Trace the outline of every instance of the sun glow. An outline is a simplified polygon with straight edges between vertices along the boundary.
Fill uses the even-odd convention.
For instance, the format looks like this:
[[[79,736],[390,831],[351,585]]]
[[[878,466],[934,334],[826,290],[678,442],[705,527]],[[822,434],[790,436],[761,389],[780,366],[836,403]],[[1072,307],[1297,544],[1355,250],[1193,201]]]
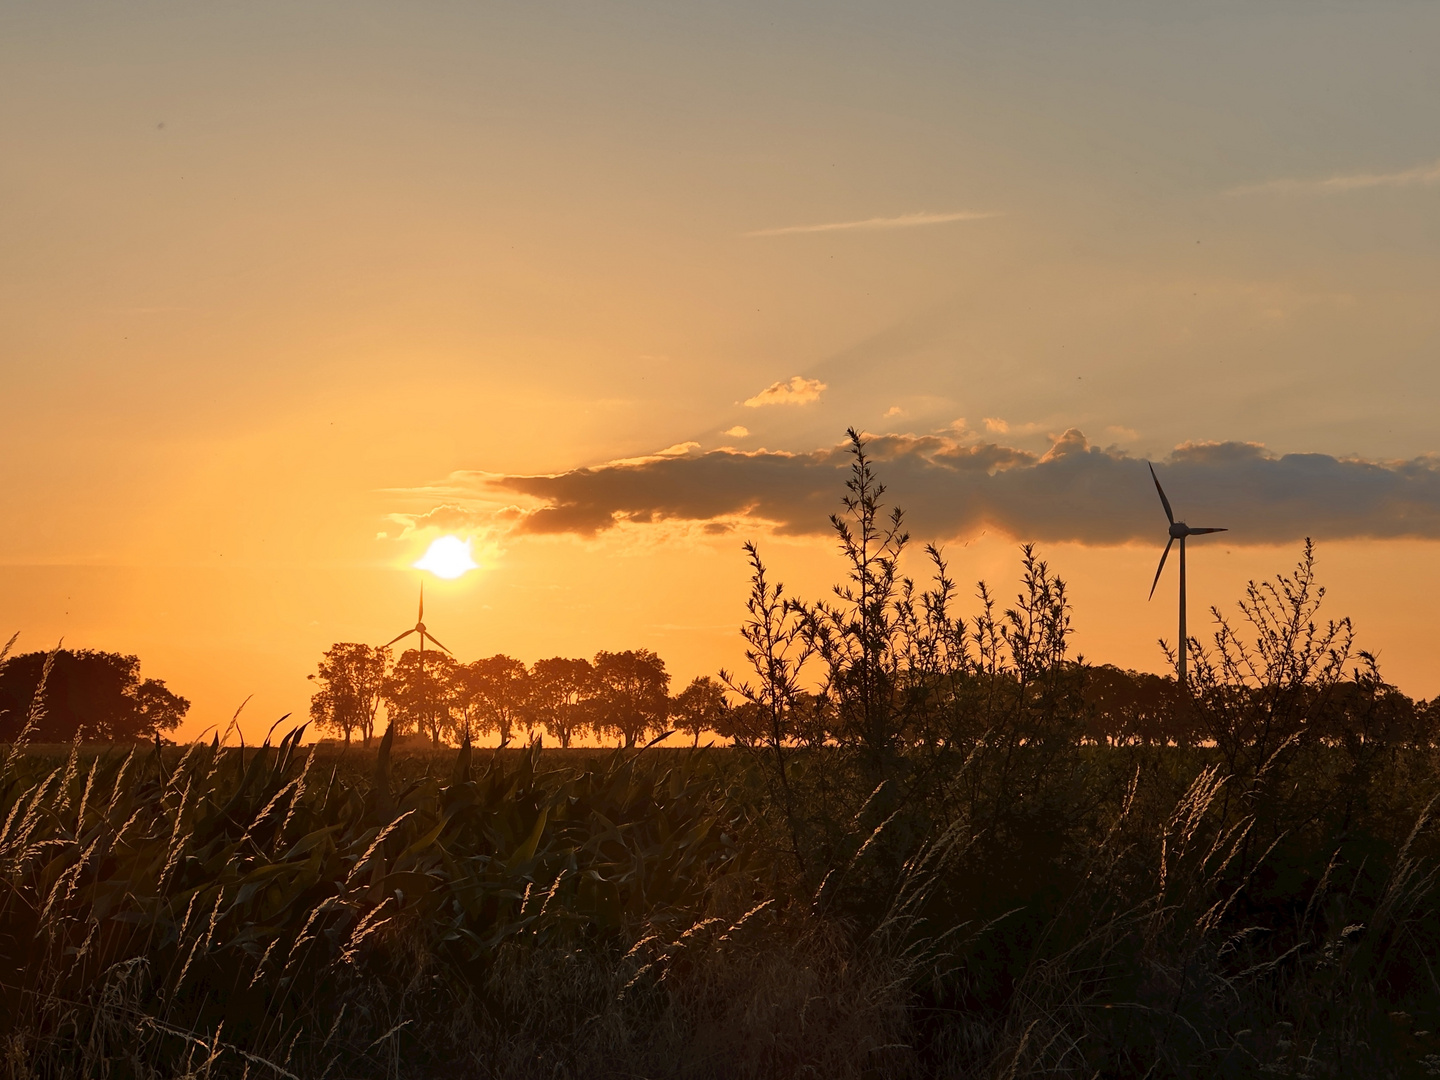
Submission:
[[[414,568],[428,571],[443,579],[455,579],[478,567],[471,554],[471,543],[469,539],[463,541],[454,536],[442,536],[433,541],[421,559],[412,564]]]

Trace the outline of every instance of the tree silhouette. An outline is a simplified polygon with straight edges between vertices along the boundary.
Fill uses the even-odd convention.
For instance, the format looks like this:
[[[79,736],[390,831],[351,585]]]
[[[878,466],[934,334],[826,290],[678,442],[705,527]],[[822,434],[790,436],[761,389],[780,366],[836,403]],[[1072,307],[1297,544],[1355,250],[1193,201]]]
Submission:
[[[1085,669],[1082,694],[1086,710],[1086,737],[1097,744],[1161,746],[1171,742],[1181,746],[1194,746],[1197,740],[1194,728],[1194,710],[1183,709],[1175,678],[1121,669],[1111,665],[1093,665]]]
[[[723,686],[709,676],[698,676],[675,698],[672,707],[672,715],[679,730],[693,734],[693,745],[697,745],[702,731],[718,732],[724,724],[725,716],[729,708]]]
[[[390,655],[388,648],[370,646],[362,643],[342,642],[334,645],[322,657],[316,674],[308,677],[320,683],[311,701],[310,716],[320,730],[341,734],[348,745],[354,732],[360,732],[364,745],[369,746],[377,714],[383,700]]]
[[[501,654],[474,661],[457,669],[457,684],[465,706],[465,719],[476,725],[477,732],[498,732],[502,744],[510,742],[517,724],[527,723],[526,709],[529,675],[523,662]]]
[[[597,730],[612,733],[622,739],[625,747],[633,747],[648,732],[660,733],[669,714],[668,688],[670,679],[662,659],[649,649],[618,652],[598,652],[594,662],[596,684]]]
[[[595,687],[594,667],[585,659],[554,657],[537,661],[531,669],[528,707],[532,723],[540,726],[564,747],[569,747],[576,735],[582,733],[592,719],[590,706]]]
[[[396,663],[385,683],[384,697],[388,712],[398,734],[416,733],[428,736],[434,745],[439,745],[442,735],[453,732],[459,705],[457,663],[452,657],[436,650],[406,650]]]
[[[191,703],[167,689],[162,679],[140,679],[140,662],[137,656],[90,650],[56,650],[42,692],[36,700],[49,653],[35,652],[11,657],[0,664],[0,741],[13,741],[21,735],[32,715],[37,723],[29,738],[38,741],[71,741],[78,733],[89,739],[118,741],[150,739],[179,725]]]

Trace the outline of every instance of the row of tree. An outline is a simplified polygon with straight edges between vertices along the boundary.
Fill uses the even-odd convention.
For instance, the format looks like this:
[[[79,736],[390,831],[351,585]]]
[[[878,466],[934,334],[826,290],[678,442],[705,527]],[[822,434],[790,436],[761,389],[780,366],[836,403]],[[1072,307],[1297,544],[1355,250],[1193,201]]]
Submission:
[[[409,650],[394,660],[388,650],[358,643],[337,643],[321,659],[310,715],[321,732],[368,743],[387,718],[400,736],[421,735],[435,743],[497,735],[501,743],[542,734],[563,747],[589,737],[633,746],[670,729],[698,739],[706,732],[746,747],[856,746],[883,753],[911,747],[973,747],[975,739],[1101,745],[1212,746],[1229,755],[1303,733],[1330,745],[1431,744],[1440,739],[1440,701],[1415,701],[1382,681],[1368,654],[1347,674],[1351,630],[1346,622],[1306,631],[1315,662],[1294,673],[1274,672],[1248,684],[1239,675],[1240,654],[1213,656],[1191,643],[1196,668],[1191,693],[1180,690],[1174,678],[1067,659],[1068,609],[1063,583],[1026,551],[1026,590],[998,620],[985,593],[986,612],[969,627],[957,621],[945,629],[944,596],[900,601],[896,618],[866,611],[879,626],[847,643],[823,621],[837,612],[778,600],[757,560],[750,620],[742,628],[758,681],[700,676],[672,697],[664,661],[648,649],[598,653],[593,660],[552,656],[529,666],[502,653],[464,664],[441,652]],[[1308,548],[1292,590],[1303,607],[1316,604]],[[893,604],[889,583],[871,581],[866,591]],[[866,620],[833,620],[848,635]],[[817,659],[824,667],[805,680],[801,668]],[[1288,656],[1298,643],[1286,642],[1276,653]]]
[[[441,652],[409,650],[394,659],[387,648],[344,641],[326,651],[312,679],[318,684],[311,703],[311,719],[320,730],[349,742],[356,737],[368,745],[380,726],[382,709],[398,735],[422,735],[436,744],[497,735],[501,743],[542,734],[565,748],[588,736],[636,745],[667,730],[681,730],[697,741],[703,731],[729,734],[729,709],[722,686],[707,676],[698,677],[674,697],[669,693],[670,677],[663,660],[651,650],[600,651],[593,659],[553,657],[528,665],[503,653],[464,664]]]

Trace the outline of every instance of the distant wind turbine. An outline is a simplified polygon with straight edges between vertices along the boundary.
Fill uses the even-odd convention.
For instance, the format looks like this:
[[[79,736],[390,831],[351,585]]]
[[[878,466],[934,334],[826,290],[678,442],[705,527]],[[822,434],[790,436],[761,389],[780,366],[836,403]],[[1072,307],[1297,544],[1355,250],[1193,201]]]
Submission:
[[[416,625],[397,636],[383,646],[387,648],[412,634],[419,634],[422,669],[423,671],[423,655],[426,639],[445,652],[453,656],[454,654],[428,631],[423,621],[423,581],[422,579],[419,601],[419,606]]]
[[[387,642],[382,648],[386,648],[415,633],[419,638],[419,663],[426,699],[425,703],[427,715],[429,714],[429,689],[426,677],[428,673],[425,663],[424,651],[426,639],[452,657],[454,654],[428,631],[423,621],[424,596],[422,578],[416,625]]]
[[[1178,684],[1182,690],[1187,687],[1186,570],[1185,541],[1188,536],[1214,533],[1229,530],[1225,528],[1198,528],[1176,521],[1170,504],[1151,465],[1147,464],[1169,523],[1168,540],[1160,560],[1150,593],[1152,598],[1170,550],[1176,539],[1180,540],[1179,555],[1179,635]]]

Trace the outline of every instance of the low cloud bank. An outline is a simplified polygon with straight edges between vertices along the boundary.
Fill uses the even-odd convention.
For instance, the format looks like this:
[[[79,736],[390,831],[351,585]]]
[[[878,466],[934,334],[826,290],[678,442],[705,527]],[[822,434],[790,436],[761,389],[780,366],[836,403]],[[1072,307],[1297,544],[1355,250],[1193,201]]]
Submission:
[[[395,516],[410,528],[496,528],[512,534],[593,536],[623,524],[698,523],[717,533],[739,527],[768,529],[791,535],[824,534],[842,495],[852,458],[844,444],[807,453],[673,448],[661,454],[543,476],[456,473],[445,486],[426,489],[444,503],[423,514]],[[1114,448],[1097,448],[1072,428],[1043,455],[986,441],[941,435],[887,435],[870,438],[866,448],[887,491],[883,502],[904,507],[911,532],[922,538],[950,538],[992,529],[1023,539],[1105,544],[1164,539],[1166,522],[1144,461]],[[1179,519],[1195,526],[1228,526],[1224,544],[1277,544],[1303,538],[1440,538],[1440,460],[1431,457],[1385,462],[1311,454],[1274,455],[1258,444],[1227,442],[1181,445],[1155,467]]]

